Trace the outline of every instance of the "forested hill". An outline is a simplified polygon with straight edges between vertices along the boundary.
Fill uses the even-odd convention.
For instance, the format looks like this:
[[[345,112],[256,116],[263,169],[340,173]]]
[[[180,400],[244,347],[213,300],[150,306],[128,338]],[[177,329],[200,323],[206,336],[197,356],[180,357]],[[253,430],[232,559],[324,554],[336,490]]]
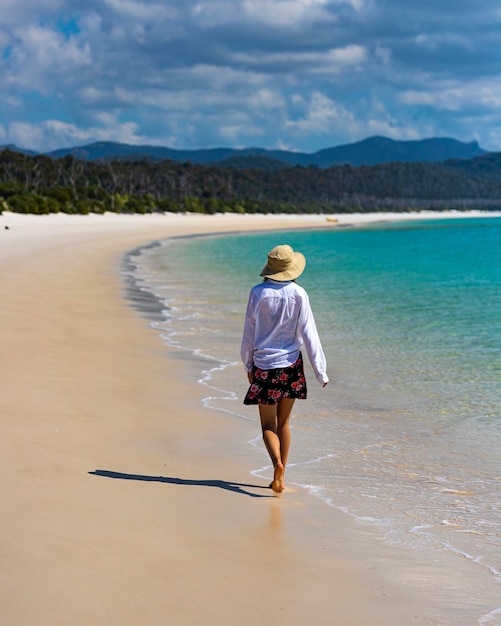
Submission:
[[[299,166],[265,170],[259,169],[239,169],[163,161],[158,163],[117,161],[102,163],[83,161],[70,156],[60,159],[25,155],[5,149],[0,155],[0,207],[19,212],[45,213],[62,211],[70,213],[102,212],[107,210],[121,212],[192,211],[212,213],[221,211],[254,212],[340,212],[386,210],[438,209],[501,208],[501,153],[491,153],[468,160],[450,160],[440,164],[426,163],[396,163],[357,167],[346,165],[324,169]]]

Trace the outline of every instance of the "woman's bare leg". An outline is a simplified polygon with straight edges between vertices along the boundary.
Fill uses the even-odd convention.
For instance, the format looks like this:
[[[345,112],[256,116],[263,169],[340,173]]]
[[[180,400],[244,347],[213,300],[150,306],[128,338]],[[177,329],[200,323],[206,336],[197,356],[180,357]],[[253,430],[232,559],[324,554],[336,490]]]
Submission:
[[[289,452],[290,444],[290,435],[289,420],[292,409],[294,403],[294,399],[283,399],[278,404],[270,405],[259,404],[259,408],[263,438],[264,442],[274,467],[274,478],[271,487],[277,493],[282,493],[285,487],[284,482],[284,474]]]
[[[295,400],[293,399],[285,398],[278,403],[277,416],[277,434],[280,441],[280,447],[281,459],[285,469],[288,459],[290,444],[290,417]]]

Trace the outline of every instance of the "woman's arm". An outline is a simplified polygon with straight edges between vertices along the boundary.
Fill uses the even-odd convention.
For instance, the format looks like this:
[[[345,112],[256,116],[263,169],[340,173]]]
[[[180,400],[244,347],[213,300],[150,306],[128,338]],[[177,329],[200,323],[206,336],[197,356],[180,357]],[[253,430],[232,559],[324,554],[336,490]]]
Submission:
[[[299,319],[299,328],[309,360],[315,373],[318,382],[324,386],[330,381],[327,375],[327,367],[325,355],[321,344],[316,325],[307,294],[303,292],[302,301]]]
[[[246,311],[240,354],[246,370],[249,374],[251,372],[253,365],[254,344],[255,326],[255,317],[251,300],[253,299],[250,294],[247,306]]]

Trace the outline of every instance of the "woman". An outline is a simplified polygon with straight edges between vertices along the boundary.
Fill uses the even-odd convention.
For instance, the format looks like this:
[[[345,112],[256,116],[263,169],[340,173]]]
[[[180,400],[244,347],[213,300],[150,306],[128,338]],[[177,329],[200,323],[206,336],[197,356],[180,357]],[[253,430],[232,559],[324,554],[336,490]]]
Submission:
[[[247,372],[250,385],[243,404],[258,404],[264,442],[274,467],[274,477],[270,486],[277,494],[284,491],[284,474],[290,446],[289,420],[295,399],[307,399],[307,390],[300,347],[304,345],[318,382],[325,387],[329,381],[326,371],[326,361],[320,341],[306,291],[294,282],[304,271],[306,260],[303,254],[296,252],[288,245],[280,245],[269,251],[267,263],[260,274],[265,280],[252,288],[248,301],[241,350],[241,357]]]

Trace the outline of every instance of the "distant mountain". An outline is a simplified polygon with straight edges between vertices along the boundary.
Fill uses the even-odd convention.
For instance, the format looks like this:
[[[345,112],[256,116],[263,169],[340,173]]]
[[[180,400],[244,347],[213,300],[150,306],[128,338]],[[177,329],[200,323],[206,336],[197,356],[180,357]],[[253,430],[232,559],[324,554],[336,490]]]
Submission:
[[[20,148],[13,144],[7,144],[5,145],[0,145],[0,151],[2,151],[6,149],[23,154],[30,156],[36,156],[38,153],[34,151],[27,150]]]
[[[265,149],[244,149],[240,150],[228,148],[185,150],[179,150],[160,146],[123,144],[111,142],[98,142],[79,147],[61,149],[46,153],[46,156],[57,159],[62,158],[70,154],[82,160],[97,161],[114,159],[127,160],[134,158],[138,160],[169,160],[181,162],[189,161],[203,164],[214,163],[237,156],[249,156],[259,154],[268,155]]]
[[[376,136],[359,142],[321,150],[312,154],[301,152],[255,148],[238,149],[222,148],[191,150],[178,150],[166,147],[145,145],[133,145],[110,142],[98,142],[83,146],[57,150],[45,154],[57,160],[69,154],[83,160],[94,161],[117,159],[124,160],[169,160],[181,162],[191,161],[192,163],[211,164],[241,168],[248,158],[249,168],[270,169],[270,160],[278,161],[289,165],[316,166],[323,168],[345,164],[356,166],[396,162],[406,163],[429,162],[440,162],[450,159],[468,159],[486,154],[485,150],[481,149],[476,141],[466,143],[448,138],[434,138],[412,141],[398,141],[383,137]],[[228,162],[237,157],[239,161]]]
[[[87,161],[96,161],[114,159],[125,159],[129,157],[134,157],[138,159],[150,157],[155,160],[164,160],[170,158],[170,149],[161,147],[141,145],[132,145],[113,142],[96,142],[87,145],[76,147],[64,148],[44,153],[45,155],[55,159],[63,158],[70,154],[79,159]]]
[[[450,159],[468,159],[485,154],[476,141],[465,143],[449,138],[434,138],[412,141],[398,141],[383,137],[376,136],[359,142],[322,150],[314,154],[312,163],[324,168],[336,164],[348,164],[356,166],[396,162],[407,163],[430,162],[440,162]]]

